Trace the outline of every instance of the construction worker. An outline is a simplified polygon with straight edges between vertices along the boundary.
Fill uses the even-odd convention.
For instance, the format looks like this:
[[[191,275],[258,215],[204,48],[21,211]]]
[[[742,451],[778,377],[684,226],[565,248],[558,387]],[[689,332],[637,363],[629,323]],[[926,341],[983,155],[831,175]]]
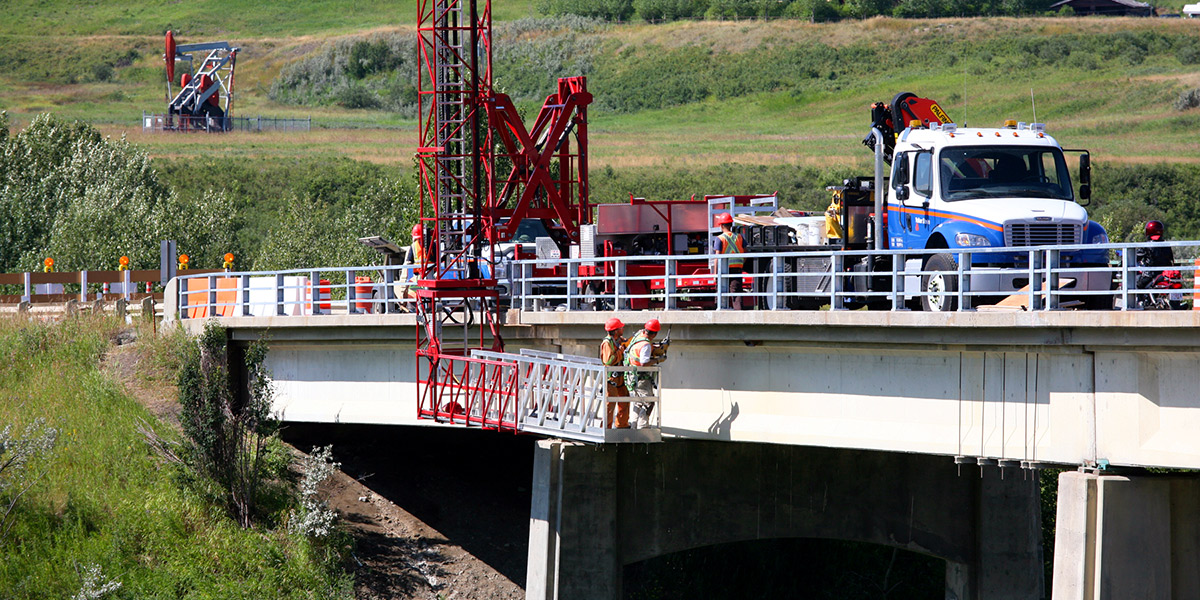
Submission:
[[[716,224],[721,227],[722,232],[718,237],[719,253],[723,255],[729,254],[738,255],[745,253],[745,242],[743,236],[732,230],[733,218],[729,213],[721,213],[716,216]],[[741,294],[743,290],[742,274],[744,270],[744,260],[740,257],[733,257],[728,259],[728,274],[738,276],[729,278],[728,290],[733,294]],[[729,308],[741,309],[743,304],[740,295],[730,299]]]
[[[654,340],[662,328],[658,319],[652,319],[629,341],[625,356],[624,366],[649,367],[660,363],[667,357],[656,352]],[[656,393],[656,378],[654,374],[629,371],[625,375],[625,384],[632,397],[654,397]],[[634,409],[639,429],[649,427],[654,404],[649,402],[636,402]]]
[[[600,344],[600,359],[605,366],[622,366],[627,341],[623,338],[623,330],[624,324],[616,317],[607,320],[605,326],[606,336]],[[629,428],[629,402],[608,402],[606,407],[608,427]],[[624,384],[622,373],[613,373],[607,382],[607,396],[612,397],[629,397],[629,392]]]
[[[403,299],[415,300],[417,296],[417,282],[420,277],[424,259],[424,252],[422,243],[423,235],[423,226],[418,222],[412,229],[412,243],[405,254],[404,263],[414,265],[408,275],[403,282],[401,297]],[[400,308],[405,311],[410,310],[406,304]]]

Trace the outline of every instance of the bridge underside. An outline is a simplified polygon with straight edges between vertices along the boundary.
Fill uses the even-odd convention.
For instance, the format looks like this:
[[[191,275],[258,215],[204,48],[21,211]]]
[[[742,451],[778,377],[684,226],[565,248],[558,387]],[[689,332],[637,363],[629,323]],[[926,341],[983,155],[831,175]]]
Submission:
[[[998,468],[957,470],[951,461],[913,454],[834,450],[763,444],[727,444],[699,441],[675,441],[643,447],[592,447],[557,441],[542,441],[535,454],[527,597],[533,600],[547,598],[620,599],[622,567],[652,557],[698,547],[740,541],[795,537],[844,539],[897,547],[946,559],[946,598],[1026,599],[1042,597],[1040,497],[1037,476],[1008,472],[1003,479]]]

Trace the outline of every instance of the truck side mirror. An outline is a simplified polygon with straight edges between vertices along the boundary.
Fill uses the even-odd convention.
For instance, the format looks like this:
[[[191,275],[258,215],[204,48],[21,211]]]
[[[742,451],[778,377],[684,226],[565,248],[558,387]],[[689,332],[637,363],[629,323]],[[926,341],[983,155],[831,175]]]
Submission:
[[[909,191],[908,186],[904,185],[899,185],[894,188],[897,199],[901,201],[906,201],[909,197]]]
[[[1079,190],[1079,196],[1080,200],[1090,200],[1090,185],[1086,183],[1081,183]]]
[[[1090,185],[1090,155],[1086,153],[1080,155],[1079,170],[1079,177],[1081,186]],[[1085,197],[1081,191],[1081,196],[1087,198]]]

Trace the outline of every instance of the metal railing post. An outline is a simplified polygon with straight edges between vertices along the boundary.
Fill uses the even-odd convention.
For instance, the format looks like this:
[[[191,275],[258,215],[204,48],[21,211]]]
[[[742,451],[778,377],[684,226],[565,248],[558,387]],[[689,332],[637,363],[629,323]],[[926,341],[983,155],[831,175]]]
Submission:
[[[178,280],[179,308],[180,313],[178,318],[183,319],[188,318],[188,295],[187,285],[192,279],[180,278]]]
[[[347,314],[358,314],[358,310],[355,302],[357,299],[356,288],[354,284],[354,271],[350,270],[345,271],[346,281]]]
[[[1039,276],[1041,253],[1035,250],[1028,251],[1029,270],[1028,285],[1029,289],[1028,294],[1028,310],[1035,311],[1041,309],[1041,285],[1042,281]]]
[[[277,273],[275,277],[276,305],[276,314],[279,316],[285,316],[286,312],[284,302],[285,293],[284,290],[284,275],[281,273]]]
[[[892,297],[892,311],[899,311],[906,310],[904,303],[904,274],[900,267],[904,264],[905,260],[904,256],[897,254],[892,257],[891,281]]]
[[[251,316],[250,295],[250,277],[247,273],[240,276],[241,300],[241,316]]]
[[[769,294],[767,298],[768,310],[779,310],[779,297],[778,297],[780,281],[778,275],[781,269],[782,258],[776,256],[769,257],[770,271],[770,275],[767,281],[769,288]]]
[[[391,314],[392,310],[391,306],[394,295],[393,291],[395,279],[395,269],[385,266],[383,270],[384,279],[383,308],[383,314]]]
[[[31,302],[32,298],[32,294],[31,273],[25,272],[23,275],[23,280],[24,292],[22,298],[22,302]]]
[[[520,265],[521,273],[521,284],[522,288],[521,307],[522,310],[532,310],[533,302],[532,298],[533,292],[532,272],[534,265],[531,263],[523,263]]]
[[[571,311],[576,310],[576,295],[573,288],[578,280],[578,263],[573,261],[567,262],[566,277],[566,310]]]
[[[214,275],[207,276],[208,282],[208,288],[207,292],[208,300],[207,306],[208,314],[207,316],[211,318],[217,316],[216,311],[217,294],[216,289],[216,281],[217,277]]]
[[[715,310],[720,311],[725,310],[725,288],[727,280],[725,276],[728,266],[728,262],[719,255],[717,255],[714,272],[715,278],[716,300],[716,305]]]
[[[676,310],[678,306],[676,297],[677,279],[677,272],[678,266],[676,260],[668,256],[666,260],[664,274],[664,294],[665,292],[664,304],[665,310]]]
[[[615,273],[614,290],[614,310],[625,310],[627,307],[628,299],[624,297],[627,295],[627,283],[625,279],[627,275],[627,262],[622,259],[616,259],[614,273]]]
[[[1135,302],[1136,306],[1130,306],[1130,289],[1129,285],[1130,277],[1130,260],[1131,250],[1128,246],[1121,250],[1122,261],[1121,262],[1122,282],[1121,286],[1122,310],[1126,311],[1140,309],[1140,304]]]
[[[126,270],[122,272],[123,274],[123,296],[126,301],[127,302],[131,301],[131,294],[132,284],[131,271]]]
[[[834,251],[831,256],[830,304],[830,310],[844,310],[842,291],[843,281],[839,274],[843,271],[844,257]]]
[[[79,297],[79,302],[84,303],[88,302],[87,293],[88,279],[86,270],[81,270],[79,273],[79,282],[81,287]]]
[[[1046,271],[1045,276],[1046,300],[1044,304],[1046,310],[1058,310],[1060,305],[1060,299],[1057,294],[1059,287],[1059,282],[1058,271],[1060,259],[1060,251],[1056,249],[1046,249],[1046,254],[1045,267]],[[1077,282],[1076,289],[1082,289],[1081,282]]]
[[[971,294],[971,271],[973,259],[971,252],[964,252],[959,254],[958,261],[958,283],[957,287],[958,311],[963,312],[969,312],[974,311]]]

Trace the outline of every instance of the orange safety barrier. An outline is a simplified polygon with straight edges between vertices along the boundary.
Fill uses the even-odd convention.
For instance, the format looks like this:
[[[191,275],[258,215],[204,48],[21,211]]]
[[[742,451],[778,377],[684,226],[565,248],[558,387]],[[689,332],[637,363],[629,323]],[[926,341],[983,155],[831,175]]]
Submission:
[[[209,300],[209,278],[198,278],[181,280],[187,285],[184,293],[187,299],[187,318],[206,318],[210,316],[230,317],[239,315],[239,279],[231,277],[221,277],[216,279],[216,305],[210,313]]]
[[[356,301],[355,305],[357,309],[362,310],[366,313],[373,313],[372,309],[374,305],[370,300],[373,292],[373,281],[371,277],[367,276],[355,276],[355,294],[357,299],[365,298],[369,301]]]
[[[1200,280],[1200,257],[1194,260],[1194,264],[1198,269],[1192,273],[1193,279],[1192,287],[1195,288],[1199,287],[1196,282]],[[1193,292],[1193,310],[1200,310],[1200,292]]]

